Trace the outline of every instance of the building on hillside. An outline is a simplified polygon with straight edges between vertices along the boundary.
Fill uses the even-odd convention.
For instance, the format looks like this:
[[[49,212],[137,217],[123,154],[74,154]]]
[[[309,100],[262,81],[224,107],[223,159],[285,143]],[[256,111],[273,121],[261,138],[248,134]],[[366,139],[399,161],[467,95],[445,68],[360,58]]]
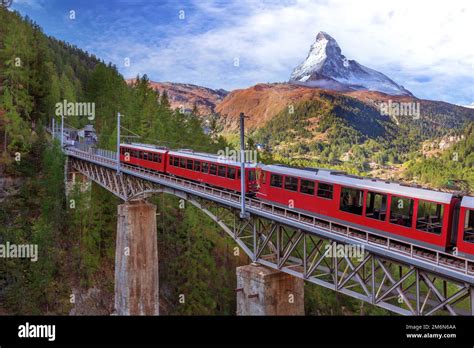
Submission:
[[[89,124],[82,129],[78,131],[78,135],[81,142],[84,142],[89,145],[93,145],[97,143],[97,135],[93,125]]]

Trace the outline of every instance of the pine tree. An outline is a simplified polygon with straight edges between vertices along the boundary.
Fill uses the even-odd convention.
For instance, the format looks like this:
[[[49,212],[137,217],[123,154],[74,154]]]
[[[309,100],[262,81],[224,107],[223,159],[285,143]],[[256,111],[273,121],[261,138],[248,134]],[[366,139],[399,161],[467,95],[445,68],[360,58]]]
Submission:
[[[168,94],[165,89],[162,94],[160,99],[160,103],[163,107],[170,108],[171,106],[169,99]]]

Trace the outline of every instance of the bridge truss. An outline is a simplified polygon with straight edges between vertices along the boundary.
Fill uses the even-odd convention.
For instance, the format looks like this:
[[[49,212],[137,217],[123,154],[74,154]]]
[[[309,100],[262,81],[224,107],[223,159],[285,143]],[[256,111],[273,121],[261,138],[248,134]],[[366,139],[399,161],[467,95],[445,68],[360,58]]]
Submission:
[[[342,223],[331,221],[253,199],[247,198],[248,219],[239,218],[240,195],[149,170],[121,164],[121,173],[117,175],[115,157],[68,148],[64,151],[68,157],[68,168],[79,172],[125,201],[144,199],[153,194],[168,193],[184,199],[200,209],[223,229],[254,262],[279,270],[313,283],[402,315],[474,315],[474,265],[472,261],[438,251],[428,249],[346,226]],[[334,251],[349,246],[363,252],[352,256],[345,253],[340,257],[334,257]]]

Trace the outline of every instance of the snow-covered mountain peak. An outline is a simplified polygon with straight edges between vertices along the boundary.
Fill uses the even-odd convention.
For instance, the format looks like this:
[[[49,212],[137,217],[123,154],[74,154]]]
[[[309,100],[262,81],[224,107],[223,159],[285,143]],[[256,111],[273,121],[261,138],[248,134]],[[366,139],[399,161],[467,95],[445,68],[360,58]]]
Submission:
[[[309,78],[312,72],[317,71],[322,67],[329,54],[333,51],[340,54],[341,51],[337,43],[330,35],[322,31],[317,34],[315,42],[311,45],[310,50],[307,57],[305,61],[296,68],[293,72],[291,76],[291,80],[298,80],[304,82]]]
[[[290,82],[311,86],[318,87],[341,90],[341,89],[356,90],[373,90],[393,95],[412,95],[408,90],[397,84],[384,74],[364,66],[358,63],[354,60],[349,60],[342,54],[341,49],[334,38],[322,31],[316,35],[316,40],[311,46],[306,60],[296,67],[293,71],[290,78]]]

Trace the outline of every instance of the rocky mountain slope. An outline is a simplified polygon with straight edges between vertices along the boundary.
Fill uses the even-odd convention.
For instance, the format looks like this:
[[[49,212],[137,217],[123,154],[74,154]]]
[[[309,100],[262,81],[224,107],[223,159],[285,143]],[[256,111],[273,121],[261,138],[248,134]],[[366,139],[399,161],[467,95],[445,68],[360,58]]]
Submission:
[[[284,83],[276,83],[274,84],[260,84],[244,89],[235,90],[228,94],[221,103],[217,105],[216,110],[220,115],[220,120],[224,127],[225,132],[230,133],[238,130],[239,124],[239,118],[240,112],[244,112],[249,118],[246,122],[247,129],[256,129],[262,126],[273,118],[277,113],[286,108],[290,108],[297,102],[304,100],[309,100],[317,96],[322,91],[318,89]]]
[[[397,117],[396,111],[390,116],[395,123],[405,118],[408,122],[422,119],[426,132],[433,129],[452,128],[458,128],[467,120],[474,120],[474,110],[440,101],[422,100],[408,95],[394,96],[374,91],[336,91],[286,83],[276,84],[258,84],[249,88],[231,91],[215,109],[220,115],[225,132],[232,133],[238,129],[239,115],[243,111],[249,118],[246,124],[249,129],[258,129],[274,118],[280,112],[286,110],[291,113],[298,103],[310,100],[318,100],[321,95],[344,96],[364,104],[373,111],[382,114],[381,105],[390,105],[413,105],[419,108],[419,115]]]
[[[228,93],[228,92],[222,89],[215,90],[206,87],[189,84],[169,82],[156,82],[150,81],[150,86],[161,94],[166,91],[172,108],[175,109],[177,108],[189,113],[194,107],[195,104],[200,115],[203,116],[209,115],[215,112],[216,105],[220,103]],[[135,79],[129,79],[126,83],[132,83]]]

